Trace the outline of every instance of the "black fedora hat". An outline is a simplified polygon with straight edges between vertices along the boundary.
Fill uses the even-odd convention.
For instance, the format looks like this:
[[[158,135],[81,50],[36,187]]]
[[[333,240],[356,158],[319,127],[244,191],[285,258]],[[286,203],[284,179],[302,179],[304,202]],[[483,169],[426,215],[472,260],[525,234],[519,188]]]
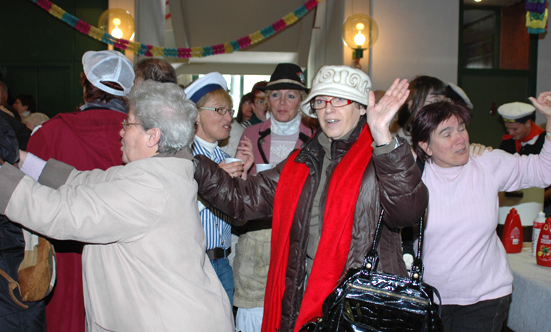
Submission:
[[[310,90],[305,86],[305,78],[304,74],[302,70],[298,65],[290,63],[279,63],[276,67],[270,78],[270,80],[266,86],[257,88],[261,91],[272,90],[303,90],[307,92]]]

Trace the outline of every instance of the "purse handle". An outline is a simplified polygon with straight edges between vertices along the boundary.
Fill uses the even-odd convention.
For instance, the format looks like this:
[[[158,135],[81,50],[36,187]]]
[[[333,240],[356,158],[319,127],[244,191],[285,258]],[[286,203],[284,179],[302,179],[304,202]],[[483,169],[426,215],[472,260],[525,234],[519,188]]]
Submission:
[[[419,285],[422,280],[424,269],[421,257],[422,253],[422,244],[424,236],[424,221],[426,210],[420,218],[419,227],[418,248],[416,256],[412,264],[410,275],[410,280],[413,285]],[[381,226],[385,211],[382,209],[380,214],[375,232],[372,248],[366,254],[364,261],[364,265],[369,274],[376,270],[379,260],[379,256],[377,248],[379,244],[381,233]]]

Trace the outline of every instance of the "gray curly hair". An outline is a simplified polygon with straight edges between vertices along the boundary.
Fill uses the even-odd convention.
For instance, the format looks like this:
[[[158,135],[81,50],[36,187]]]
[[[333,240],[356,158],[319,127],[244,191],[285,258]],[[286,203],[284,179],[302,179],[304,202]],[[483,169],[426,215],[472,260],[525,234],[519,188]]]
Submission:
[[[161,135],[158,146],[158,153],[175,153],[186,147],[191,146],[195,132],[195,122],[197,117],[198,111],[195,105],[191,100],[187,99],[183,89],[174,83],[161,83],[149,80],[145,80],[142,84],[136,86],[128,96],[130,108],[134,109],[134,114],[139,120],[142,126],[146,131],[152,128],[157,128],[161,131]]]

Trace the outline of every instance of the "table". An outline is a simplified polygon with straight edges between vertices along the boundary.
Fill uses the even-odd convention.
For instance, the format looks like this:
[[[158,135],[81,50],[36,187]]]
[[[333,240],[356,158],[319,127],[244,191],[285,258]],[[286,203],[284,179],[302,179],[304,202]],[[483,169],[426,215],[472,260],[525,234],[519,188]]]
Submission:
[[[513,254],[508,254],[507,258],[514,278],[513,285],[512,301],[509,312],[507,326],[515,332],[536,332],[551,331],[551,267],[544,267],[536,264],[536,258],[531,255],[531,247],[529,248],[523,248],[521,253]]]

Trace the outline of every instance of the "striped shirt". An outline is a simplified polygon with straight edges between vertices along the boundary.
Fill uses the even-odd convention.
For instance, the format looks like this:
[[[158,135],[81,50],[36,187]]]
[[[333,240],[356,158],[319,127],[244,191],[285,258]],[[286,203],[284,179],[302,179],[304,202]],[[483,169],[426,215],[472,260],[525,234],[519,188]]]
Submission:
[[[206,234],[206,249],[222,248],[226,249],[230,247],[231,243],[231,225],[223,220],[229,220],[229,217],[217,210],[207,204],[204,204],[208,207],[200,212],[201,222]],[[216,145],[212,152],[200,143],[201,139],[196,136],[193,143],[193,154],[194,156],[199,154],[204,155],[218,164],[229,156]]]

